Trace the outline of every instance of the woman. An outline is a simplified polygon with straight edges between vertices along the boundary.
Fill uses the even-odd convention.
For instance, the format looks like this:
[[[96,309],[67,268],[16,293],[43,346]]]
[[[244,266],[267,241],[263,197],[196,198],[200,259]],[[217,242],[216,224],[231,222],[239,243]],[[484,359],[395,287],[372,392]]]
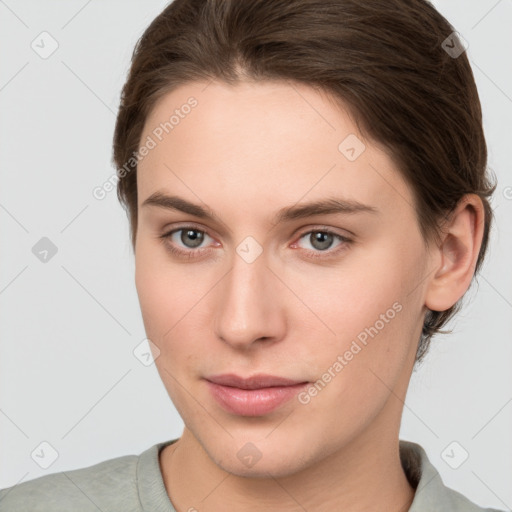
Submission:
[[[489,197],[495,189],[486,173],[486,150],[478,93],[462,42],[447,21],[426,1],[287,0],[283,1],[175,0],[152,22],[136,46],[121,101],[113,142],[119,197],[129,215],[136,266],[136,285],[146,332],[160,376],[185,425],[182,437],[155,445],[140,455],[115,458],[87,468],[47,476],[1,491],[0,510],[110,510],[136,511],[304,510],[477,511],[484,510],[444,484],[420,445],[398,439],[401,416],[412,369],[423,359],[432,338],[456,312],[485,256],[492,219]]]

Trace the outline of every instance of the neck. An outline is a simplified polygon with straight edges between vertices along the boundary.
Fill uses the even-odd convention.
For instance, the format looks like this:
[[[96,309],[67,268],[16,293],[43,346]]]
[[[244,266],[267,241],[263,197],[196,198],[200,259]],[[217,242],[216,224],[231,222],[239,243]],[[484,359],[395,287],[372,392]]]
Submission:
[[[398,435],[392,436],[369,430],[338,451],[301,471],[284,477],[256,478],[241,477],[227,472],[214,463],[191,432],[186,427],[181,438],[161,452],[160,463],[166,489],[177,512],[196,510],[216,512],[226,510],[226,504],[240,512],[260,510],[270,510],[320,512],[338,510],[348,512],[378,510],[389,510],[395,512],[404,512],[409,510],[415,491],[410,485],[400,462]]]

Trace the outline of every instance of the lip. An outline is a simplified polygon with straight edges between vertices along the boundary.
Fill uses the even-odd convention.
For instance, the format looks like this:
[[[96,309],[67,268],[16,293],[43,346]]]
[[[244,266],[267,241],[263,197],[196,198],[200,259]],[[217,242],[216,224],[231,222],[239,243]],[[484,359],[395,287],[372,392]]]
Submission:
[[[224,374],[220,375],[216,375],[205,378],[210,382],[224,386],[235,387],[241,389],[249,390],[273,387],[280,387],[291,386],[306,382],[306,381],[288,379],[282,377],[265,374],[258,374],[245,378],[239,376],[235,374]]]
[[[209,377],[205,379],[209,389],[216,401],[228,412],[243,416],[260,416],[271,412],[292,398],[303,388],[307,386],[309,382],[289,379],[272,375],[260,374],[245,378],[232,374],[224,374]]]

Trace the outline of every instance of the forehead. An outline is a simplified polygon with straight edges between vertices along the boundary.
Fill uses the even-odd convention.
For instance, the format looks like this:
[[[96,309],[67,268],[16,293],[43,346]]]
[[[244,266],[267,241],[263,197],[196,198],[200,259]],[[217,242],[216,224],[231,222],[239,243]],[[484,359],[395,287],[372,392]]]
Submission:
[[[305,199],[314,200],[335,192],[339,196],[389,209],[410,209],[413,203],[411,193],[392,160],[380,145],[364,139],[347,110],[325,93],[306,85],[281,81],[271,82],[243,82],[234,86],[215,81],[184,84],[161,98],[147,118],[141,138],[141,145],[151,137],[155,145],[138,164],[139,206],[148,195],[158,190],[178,191],[192,200],[200,198],[214,210],[238,199],[238,206],[249,208],[257,203],[276,208]],[[218,200],[213,200],[213,189]]]

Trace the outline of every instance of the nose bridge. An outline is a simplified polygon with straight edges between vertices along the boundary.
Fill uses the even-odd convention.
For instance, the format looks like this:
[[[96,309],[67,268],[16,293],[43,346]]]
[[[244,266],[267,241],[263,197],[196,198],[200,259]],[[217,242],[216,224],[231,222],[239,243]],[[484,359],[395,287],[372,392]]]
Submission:
[[[216,323],[217,335],[226,343],[239,347],[247,346],[261,338],[272,338],[278,335],[280,323],[278,317],[280,313],[279,299],[276,293],[276,283],[271,283],[276,278],[267,266],[268,262],[263,252],[255,256],[254,250],[249,240],[248,245],[241,243],[233,257],[233,262],[231,270],[223,281],[221,294],[218,298]]]

